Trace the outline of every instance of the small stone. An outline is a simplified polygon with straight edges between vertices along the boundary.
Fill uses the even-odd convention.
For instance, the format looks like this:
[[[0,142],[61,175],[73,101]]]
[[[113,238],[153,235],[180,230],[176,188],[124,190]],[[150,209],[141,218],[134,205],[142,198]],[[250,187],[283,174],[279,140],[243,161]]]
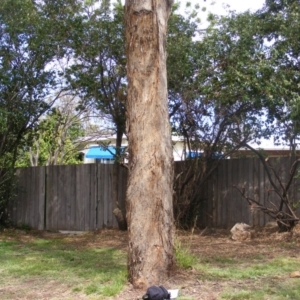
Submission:
[[[292,278],[300,278],[300,271],[295,271],[291,273],[290,276]]]
[[[252,238],[254,231],[250,229],[253,228],[247,224],[243,223],[236,223],[232,229],[230,230],[232,235],[231,237],[233,239],[231,240],[242,241]]]

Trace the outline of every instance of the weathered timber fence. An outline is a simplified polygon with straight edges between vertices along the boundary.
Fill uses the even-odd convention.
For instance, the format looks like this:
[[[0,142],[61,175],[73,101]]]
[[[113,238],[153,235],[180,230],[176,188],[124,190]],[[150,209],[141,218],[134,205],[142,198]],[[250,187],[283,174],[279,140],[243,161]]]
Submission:
[[[222,161],[221,163],[203,187],[200,199],[199,220],[198,225],[201,227],[211,226],[213,227],[230,228],[237,222],[243,222],[253,226],[263,226],[270,221],[274,221],[266,214],[251,208],[238,190],[245,192],[245,195],[259,201],[261,205],[271,208],[280,203],[280,198],[274,191],[271,185],[263,165],[258,158],[243,158],[239,159],[230,159]],[[279,186],[279,181],[274,174],[276,173],[284,185],[286,184],[289,177],[289,173],[291,165],[291,161],[289,157],[269,158],[270,163],[276,172],[271,172],[271,179]],[[300,204],[300,178],[294,178],[288,193],[289,197],[295,205]],[[300,214],[300,209],[298,208],[296,213]]]
[[[13,223],[18,225],[25,224],[33,228],[41,230],[63,230],[86,231],[106,227],[117,227],[117,223],[113,215],[112,190],[113,165],[105,164],[86,164],[84,165],[58,166],[23,168],[17,170],[18,180],[18,191],[17,196],[11,207],[11,218]],[[121,169],[119,179],[119,185],[118,202],[123,210],[125,207],[125,196],[127,176],[126,170]]]
[[[105,227],[118,227],[113,212],[112,189],[113,165],[107,164],[87,164],[83,165],[39,167],[17,169],[18,181],[18,191],[16,199],[11,206],[11,220],[18,225],[25,224],[40,230],[93,230]],[[279,201],[279,197],[272,192],[270,184],[263,166],[259,160],[254,158],[246,158],[223,160],[205,184],[199,197],[199,207],[198,226],[203,227],[207,226],[229,228],[237,222],[242,222],[261,227],[271,220],[268,216],[260,212],[253,212],[234,185],[244,191],[247,195],[256,199],[269,207]],[[290,163],[289,158],[274,158],[270,161],[283,182],[287,181]],[[121,208],[125,210],[125,197],[127,177],[127,172],[126,168],[121,168],[121,173],[118,179],[118,201]],[[300,200],[299,179],[294,179],[290,191],[289,196],[296,201]],[[176,162],[175,170],[184,170],[184,162]],[[278,182],[273,174],[274,181]]]

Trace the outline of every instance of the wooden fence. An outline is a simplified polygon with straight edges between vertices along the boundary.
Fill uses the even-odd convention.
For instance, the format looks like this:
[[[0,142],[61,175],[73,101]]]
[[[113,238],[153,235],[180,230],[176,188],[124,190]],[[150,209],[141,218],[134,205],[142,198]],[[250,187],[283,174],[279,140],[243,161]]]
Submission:
[[[230,159],[222,161],[220,165],[215,171],[206,183],[203,188],[200,198],[199,220],[198,225],[201,227],[211,226],[212,227],[231,228],[236,222],[243,222],[253,226],[263,226],[270,221],[274,221],[266,214],[251,208],[238,190],[245,191],[245,195],[254,199],[269,208],[280,203],[280,197],[274,192],[262,163],[258,158],[244,158],[240,159]],[[287,157],[269,158],[270,163],[283,184],[287,183],[291,166],[291,160]],[[291,186],[289,190],[289,197],[296,205],[300,204],[300,179],[294,178]],[[273,172],[271,172],[271,178],[279,187],[279,181]],[[299,207],[296,213],[300,213]]]
[[[117,223],[113,215],[112,190],[113,165],[105,164],[86,164],[84,165],[76,165],[22,168],[17,170],[18,182],[18,191],[17,196],[11,207],[11,218],[14,224],[21,225],[28,225],[33,228],[41,230],[62,230],[87,231],[105,227],[117,227]],[[119,197],[118,201],[123,210],[125,207],[125,195],[127,176],[126,170],[121,169],[121,173],[119,177]]]
[[[117,223],[113,215],[112,187],[113,165],[107,164],[88,164],[84,165],[39,167],[17,169],[18,181],[18,191],[16,199],[12,204],[10,211],[12,222],[18,225],[23,224],[41,230],[63,230],[86,231],[106,227],[117,227]],[[263,166],[258,159],[247,158],[245,159],[232,159],[223,161],[205,184],[199,197],[200,205],[199,209],[198,226],[203,227],[209,226],[216,227],[229,228],[237,222],[244,222],[251,225],[264,226],[270,219],[265,214],[258,212],[252,212],[249,206],[234,186],[245,189],[245,193],[270,207],[270,199],[274,204],[280,200],[270,191],[271,187]],[[290,166],[289,158],[272,158],[271,162],[282,180],[286,182]],[[125,209],[125,196],[127,177],[127,170],[122,168],[118,183],[118,201],[122,208]],[[300,200],[299,179],[294,179],[289,196],[296,200]],[[176,162],[176,170],[184,169],[184,162]]]

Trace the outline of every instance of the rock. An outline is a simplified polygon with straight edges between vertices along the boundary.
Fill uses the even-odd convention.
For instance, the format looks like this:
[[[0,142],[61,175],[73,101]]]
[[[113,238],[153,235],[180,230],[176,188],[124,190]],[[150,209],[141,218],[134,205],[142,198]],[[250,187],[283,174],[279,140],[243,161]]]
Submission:
[[[234,240],[239,241],[243,241],[252,238],[254,231],[253,231],[251,226],[247,224],[243,223],[236,223],[230,231],[232,235],[231,238]]]
[[[63,230],[59,230],[59,233],[67,235],[80,235],[86,233],[85,231],[75,231]]]
[[[265,226],[266,227],[278,227],[277,222],[275,221],[269,221],[271,222],[267,222]]]
[[[290,276],[292,278],[300,278],[300,271],[295,271],[291,273]]]

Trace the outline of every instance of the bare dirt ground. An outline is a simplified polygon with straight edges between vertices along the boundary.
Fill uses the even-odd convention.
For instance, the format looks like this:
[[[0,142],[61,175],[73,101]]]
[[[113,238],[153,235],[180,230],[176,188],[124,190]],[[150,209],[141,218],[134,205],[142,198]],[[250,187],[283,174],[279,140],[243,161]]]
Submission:
[[[198,230],[192,232],[178,232],[177,237],[181,243],[191,249],[192,253],[198,257],[209,259],[217,256],[232,259],[245,259],[250,261],[254,258],[260,256],[267,260],[277,256],[294,257],[299,257],[300,235],[300,229],[297,228],[293,234],[285,233],[272,233],[264,231],[257,231],[251,239],[240,242],[232,241],[229,230],[206,230],[205,232]],[[239,285],[238,280],[228,280],[220,282],[211,280],[199,280],[199,273],[192,268],[187,270],[175,270],[171,278],[162,284],[169,289],[175,289],[180,287],[180,295],[186,297],[185,299],[202,300],[216,300],[220,294],[226,287]],[[5,289],[11,293],[15,294],[15,299],[37,299],[42,300],[47,299],[58,300],[75,299],[103,299],[87,295],[76,293],[72,293],[70,287],[63,283],[51,282],[43,282],[37,278],[22,282],[22,286],[17,282],[12,282]],[[101,230],[101,231],[80,235],[68,235],[69,241],[77,247],[88,247],[92,246],[101,247],[114,247],[126,251],[127,243],[127,233],[116,230]],[[136,290],[128,283],[122,292],[110,300],[133,300],[140,299],[145,292],[144,290]],[[62,235],[58,233],[42,232],[31,232],[27,234],[20,232],[19,238],[25,242],[35,238],[35,237],[52,238],[57,237]],[[5,299],[1,297],[1,288],[0,291],[0,299]]]

